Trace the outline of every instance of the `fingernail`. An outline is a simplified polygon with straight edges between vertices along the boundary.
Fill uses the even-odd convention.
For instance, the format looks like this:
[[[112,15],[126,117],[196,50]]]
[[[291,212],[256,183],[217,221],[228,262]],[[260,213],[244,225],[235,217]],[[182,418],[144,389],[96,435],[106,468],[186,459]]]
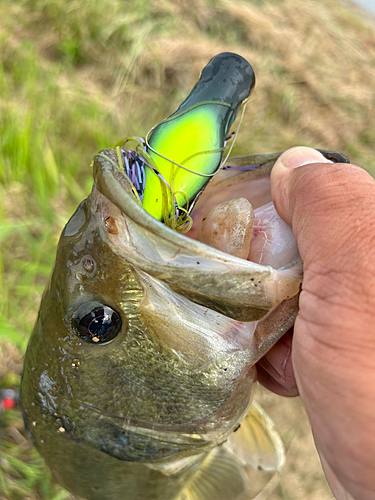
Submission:
[[[279,159],[285,168],[293,169],[305,165],[315,163],[333,163],[322,155],[320,152],[314,149],[306,147],[295,147],[288,150],[281,155]]]

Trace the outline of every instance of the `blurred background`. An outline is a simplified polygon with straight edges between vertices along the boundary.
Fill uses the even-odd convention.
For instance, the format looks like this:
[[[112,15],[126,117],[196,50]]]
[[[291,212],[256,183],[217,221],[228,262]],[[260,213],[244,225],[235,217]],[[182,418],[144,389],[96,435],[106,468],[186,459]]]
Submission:
[[[95,153],[129,135],[144,136],[151,127],[175,111],[198,79],[201,70],[214,55],[223,51],[238,52],[253,65],[258,82],[250,100],[233,154],[277,152],[299,144],[340,151],[356,163],[375,175],[375,93],[375,19],[357,5],[344,0],[228,0],[3,0],[0,4],[0,390],[15,389],[19,386],[22,359],[37,312],[42,292],[52,267],[59,234],[76,207],[89,193],[92,183],[90,163]],[[287,400],[260,389],[257,398],[272,417],[287,447],[287,462],[280,474],[275,476],[249,470],[250,484],[249,499],[328,500],[333,498],[322,473],[305,414],[298,398]],[[1,410],[0,498],[12,500],[25,499],[61,500],[73,497],[53,483],[43,461],[25,438],[20,412],[8,396]]]

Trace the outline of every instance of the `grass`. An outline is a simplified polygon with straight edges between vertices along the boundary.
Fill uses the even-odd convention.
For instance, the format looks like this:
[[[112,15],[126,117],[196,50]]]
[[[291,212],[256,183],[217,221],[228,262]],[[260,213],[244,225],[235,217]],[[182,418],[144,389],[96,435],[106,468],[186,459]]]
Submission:
[[[375,109],[373,82],[375,78],[375,23],[349,4],[330,0],[273,0],[267,1],[157,0],[71,0],[4,0],[0,5],[0,351],[5,369],[0,372],[0,387],[18,386],[20,366],[11,361],[25,351],[28,337],[36,317],[40,297],[53,264],[57,240],[63,226],[78,204],[89,192],[92,182],[90,162],[96,152],[115,143],[125,135],[143,135],[156,123],[174,111],[197,80],[200,71],[212,56],[221,51],[237,51],[253,64],[257,77],[257,85],[247,110],[234,154],[279,151],[298,144],[341,151],[375,175],[375,129],[371,125]],[[36,452],[22,441],[22,423],[18,412],[3,414],[0,484],[6,499],[64,499],[66,495],[60,488],[51,485],[50,475]],[[292,492],[287,498],[301,498]]]
[[[19,412],[8,410],[3,418],[3,425],[7,428],[8,432],[4,437],[1,457],[0,484],[2,493],[8,498],[18,500],[23,500],[30,496],[31,491],[37,498],[48,500],[66,500],[70,495],[60,488],[52,484],[51,477],[44,464],[43,460],[33,447],[30,446],[29,442],[25,440],[18,429],[22,427],[22,421]],[[16,440],[17,445],[13,444]]]

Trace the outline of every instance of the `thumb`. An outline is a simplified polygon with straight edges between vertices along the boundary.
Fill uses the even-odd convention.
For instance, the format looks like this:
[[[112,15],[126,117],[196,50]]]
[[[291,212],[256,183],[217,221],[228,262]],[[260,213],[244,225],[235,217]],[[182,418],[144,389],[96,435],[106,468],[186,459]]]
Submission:
[[[375,268],[375,259],[372,253],[368,255],[368,247],[373,248],[369,241],[374,241],[375,213],[375,182],[369,174],[359,167],[348,164],[334,164],[316,150],[304,147],[295,147],[282,154],[274,165],[271,175],[271,192],[276,209],[283,219],[292,227],[304,265],[305,273],[310,271],[312,266],[318,266],[320,271],[335,271],[341,274],[348,273],[352,282],[355,274],[359,272],[369,274],[370,270]],[[363,287],[356,278],[349,288],[348,293],[362,291]]]

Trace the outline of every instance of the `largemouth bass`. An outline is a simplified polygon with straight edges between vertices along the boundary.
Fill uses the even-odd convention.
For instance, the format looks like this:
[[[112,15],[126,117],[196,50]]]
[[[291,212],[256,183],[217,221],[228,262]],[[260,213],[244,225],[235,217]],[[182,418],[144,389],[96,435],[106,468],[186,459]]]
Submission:
[[[201,79],[178,111],[156,129],[134,154],[121,147],[101,151],[93,161],[94,185],[90,196],[84,200],[66,225],[60,238],[54,268],[42,298],[38,318],[26,353],[21,389],[24,420],[35,444],[61,485],[87,500],[237,500],[246,489],[245,465],[276,471],[285,460],[282,444],[266,414],[250,400],[256,375],[255,364],[293,324],[297,313],[302,267],[291,229],[278,217],[270,200],[269,174],[278,154],[233,158],[222,165],[223,148],[231,124],[255,83],[251,67],[242,57],[227,53],[215,57],[202,73]],[[175,134],[176,118],[183,122],[176,137],[183,141],[187,126],[210,132],[201,144],[192,139],[188,151],[168,146],[168,136]],[[324,152],[328,158],[346,161],[339,153]],[[186,236],[177,232],[191,227]],[[195,161],[184,162],[187,154]]]

